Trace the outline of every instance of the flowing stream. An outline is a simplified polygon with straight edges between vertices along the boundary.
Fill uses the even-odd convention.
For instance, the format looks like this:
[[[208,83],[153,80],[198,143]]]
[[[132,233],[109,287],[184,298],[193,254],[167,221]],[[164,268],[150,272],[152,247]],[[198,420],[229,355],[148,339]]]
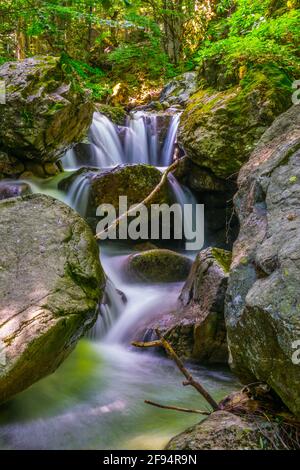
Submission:
[[[139,285],[128,282],[124,273],[124,263],[133,249],[118,243],[102,243],[100,259],[108,278],[105,296],[97,322],[87,337],[81,340],[76,349],[59,369],[52,375],[40,381],[8,403],[0,407],[0,448],[5,449],[162,449],[171,437],[200,420],[200,415],[182,413],[154,408],[144,403],[145,399],[172,405],[207,409],[206,402],[190,387],[182,387],[182,377],[173,362],[158,354],[133,350],[130,346],[130,342],[140,322],[148,316],[169,311],[174,308],[183,283]],[[87,208],[89,184],[84,174],[77,177],[66,193],[57,189],[58,183],[72,171],[84,166],[104,168],[121,164],[141,162],[163,167],[169,165],[173,157],[179,120],[179,115],[171,116],[163,140],[159,135],[159,121],[157,115],[138,112],[132,114],[124,127],[115,126],[105,116],[95,114],[89,137],[90,144],[84,158],[73,150],[68,151],[62,160],[65,172],[49,180],[25,180],[33,192],[42,192],[62,200],[83,215]],[[239,386],[230,372],[221,368],[206,368],[190,364],[191,371],[210,391],[217,401]],[[179,204],[196,203],[191,193],[180,185],[174,177],[170,176],[168,181]]]

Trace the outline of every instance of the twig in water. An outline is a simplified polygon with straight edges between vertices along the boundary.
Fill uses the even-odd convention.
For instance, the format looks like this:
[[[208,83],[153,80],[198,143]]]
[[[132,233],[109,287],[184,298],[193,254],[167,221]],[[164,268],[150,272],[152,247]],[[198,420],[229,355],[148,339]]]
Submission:
[[[195,413],[209,416],[211,413],[207,411],[204,411],[196,409],[192,409],[181,407],[174,406],[168,405],[164,405],[148,400],[143,401],[147,404],[160,408],[165,409],[190,413]]]

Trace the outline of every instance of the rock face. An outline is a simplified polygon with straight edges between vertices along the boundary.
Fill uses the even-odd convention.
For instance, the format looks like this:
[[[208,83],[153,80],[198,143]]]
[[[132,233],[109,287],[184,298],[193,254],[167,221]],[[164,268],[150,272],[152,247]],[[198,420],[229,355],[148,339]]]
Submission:
[[[197,86],[197,72],[187,72],[177,77],[167,84],[164,88],[160,96],[160,102],[165,103],[169,106],[176,104],[185,105],[191,95],[196,92]]]
[[[264,381],[277,393],[292,412],[300,417],[300,367],[295,342],[300,340],[300,301],[299,288],[300,264],[300,106],[295,105],[277,119],[263,136],[249,161],[241,170],[238,180],[239,189],[235,200],[235,204],[241,224],[239,236],[234,245],[233,255],[226,306],[226,321],[233,368],[240,378],[245,382]]]
[[[50,197],[41,195],[32,195],[21,198],[8,199],[0,202],[1,261],[0,266],[0,338],[1,342],[0,383],[0,402],[4,402],[36,381],[55,370],[75,346],[78,339],[95,322],[97,305],[101,298],[104,284],[104,276],[99,260],[98,247],[88,226],[74,211],[64,204]]]
[[[85,135],[90,125],[93,111],[92,107],[85,92],[80,92],[67,75],[59,58],[51,57],[35,57],[16,62],[6,63],[0,67],[0,79],[5,81],[6,87],[6,105],[0,106],[0,117],[1,121],[0,136],[0,149],[11,157],[17,158],[21,160],[32,159],[40,162],[57,160],[66,149],[76,142],[80,141]]]
[[[144,251],[138,254],[131,255],[128,260],[127,271],[131,279],[135,280],[137,282],[152,282],[156,283],[161,282],[171,282],[182,281],[187,278],[192,263],[190,259],[170,250],[164,249],[152,249],[150,250]]]
[[[183,145],[188,156],[198,165],[212,171],[214,175],[220,178],[226,178],[236,173],[248,158],[255,145],[263,133],[278,115],[286,110],[291,105],[291,83],[281,70],[272,70],[258,69],[249,72],[239,84],[223,91],[215,92],[210,89],[200,90],[190,98],[187,107],[182,115],[179,136],[179,141]]]
[[[253,449],[260,450],[268,450],[275,449],[273,445],[275,432],[278,431],[278,425],[259,418],[251,419],[241,416],[237,416],[231,413],[224,411],[219,411],[213,413],[203,421],[171,439],[166,448],[168,450],[249,450]]]
[[[178,307],[176,311],[161,316],[147,324],[139,334],[140,337],[153,338],[155,329],[159,328],[180,356],[187,359],[193,359],[203,363],[228,363],[228,354],[224,313],[224,303],[229,271],[231,253],[224,250],[210,248],[200,252],[192,266],[187,280],[180,295]]]

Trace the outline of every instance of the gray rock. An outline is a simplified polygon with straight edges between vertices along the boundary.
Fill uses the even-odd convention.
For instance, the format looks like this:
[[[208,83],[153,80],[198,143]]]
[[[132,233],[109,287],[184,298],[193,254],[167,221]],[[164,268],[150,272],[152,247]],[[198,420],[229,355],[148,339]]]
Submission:
[[[181,105],[185,105],[190,97],[197,89],[197,72],[187,72],[177,77],[167,84],[164,88],[160,96],[160,101],[163,105],[167,107],[178,104]]]
[[[299,292],[300,260],[300,107],[296,104],[275,120],[273,124],[263,136],[248,162],[241,170],[238,180],[239,189],[234,201],[240,222],[240,233],[234,245],[232,266],[230,275],[226,307],[226,322],[233,369],[244,382],[264,381],[276,392],[293,413],[300,417],[300,364],[292,358],[296,351],[295,342],[300,340],[300,296]]]
[[[0,234],[1,238],[0,253],[0,339],[1,349],[0,378],[0,403],[5,401],[43,377],[53,372],[72,350],[81,336],[95,322],[97,306],[103,292],[104,276],[99,260],[98,247],[88,226],[74,211],[64,204],[50,197],[42,195],[32,195],[0,201]]]
[[[3,180],[1,181],[0,182],[0,200],[7,199],[9,198],[31,194],[31,190],[29,185],[26,183],[21,181],[15,180],[17,181],[11,180],[13,181],[7,180]]]

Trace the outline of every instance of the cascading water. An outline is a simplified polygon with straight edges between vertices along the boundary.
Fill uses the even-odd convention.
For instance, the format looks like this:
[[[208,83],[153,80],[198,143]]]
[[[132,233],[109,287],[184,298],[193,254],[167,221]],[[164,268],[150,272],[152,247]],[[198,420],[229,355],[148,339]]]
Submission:
[[[55,373],[36,384],[15,398],[12,406],[0,414],[0,444],[3,449],[162,449],[170,437],[198,421],[200,416],[190,414],[184,415],[151,407],[144,404],[145,398],[167,404],[200,408],[206,406],[191,388],[181,387],[182,378],[172,362],[165,358],[151,354],[142,354],[128,349],[129,342],[143,320],[150,316],[164,313],[174,308],[182,283],[148,285],[132,284],[126,278],[126,259],[133,250],[109,243],[101,246],[101,263],[108,277],[105,298],[100,310],[100,315],[89,337],[81,340],[75,351]],[[134,114],[124,128],[119,128],[99,114],[95,115],[90,134],[91,150],[83,164],[77,156],[75,150],[70,150],[62,161],[65,169],[77,169],[82,166],[111,166],[123,163],[135,163],[143,161],[160,167],[167,166],[172,160],[179,120],[179,116],[173,116],[163,145],[159,143],[157,115]],[[42,192],[63,200],[84,216],[89,198],[89,180],[83,172],[76,178],[66,194],[57,190],[57,183],[66,175],[60,175],[47,182],[39,180],[28,181],[33,192]],[[238,387],[230,373],[196,367],[191,371],[213,394],[216,400]],[[169,183],[172,187],[175,199],[181,204],[194,204],[195,200],[189,191],[181,186],[173,176],[169,174]]]
[[[80,167],[85,166],[105,168],[127,163],[143,163],[161,167],[168,166],[172,161],[179,122],[180,114],[175,114],[168,117],[169,124],[162,143],[159,142],[158,135],[158,121],[159,115],[137,111],[128,116],[125,126],[118,126],[114,124],[105,116],[99,113],[95,113],[89,134],[89,146],[86,150],[86,156],[83,163],[82,157],[79,158],[75,149],[70,149],[62,159],[62,163],[65,170],[73,170]]]

